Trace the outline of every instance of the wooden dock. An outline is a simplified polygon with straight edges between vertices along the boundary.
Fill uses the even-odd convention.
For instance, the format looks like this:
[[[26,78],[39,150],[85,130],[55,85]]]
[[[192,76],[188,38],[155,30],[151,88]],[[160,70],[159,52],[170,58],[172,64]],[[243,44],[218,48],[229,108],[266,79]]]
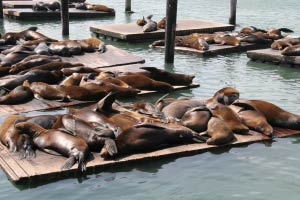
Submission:
[[[240,46],[223,45],[217,44],[210,44],[209,46],[209,50],[205,51],[194,49],[187,47],[175,47],[175,51],[180,52],[196,54],[202,56],[209,56],[222,55],[231,53],[235,53],[244,52],[250,50],[266,48],[267,47],[271,45],[269,44],[258,44],[248,43],[242,42]],[[151,48],[158,49],[164,49],[164,46],[154,46],[150,45]]]
[[[26,0],[28,1],[20,0],[22,1],[18,0],[20,1],[3,1],[3,8],[32,8],[34,4],[35,5],[37,1],[32,1],[30,0],[31,1]],[[75,4],[71,4],[73,3],[69,4],[69,8],[74,8],[75,6]]]
[[[73,169],[61,171],[60,168],[67,158],[59,156],[50,155],[40,151],[37,151],[37,158],[30,160],[19,160],[16,154],[10,153],[6,147],[0,144],[0,165],[10,180],[17,184],[28,184],[47,183],[64,178],[77,176],[77,165],[73,166]],[[118,159],[105,161],[96,153],[93,154],[93,158],[87,164],[87,173],[90,174],[100,172],[110,168],[116,168],[125,164],[139,163],[156,159],[160,159],[168,157],[175,157],[192,155],[226,147],[232,147],[252,143],[273,140],[267,137],[251,130],[249,135],[235,135],[237,140],[234,142],[225,146],[216,146],[204,144],[192,144],[176,146],[154,151],[149,153],[143,153],[126,156]],[[296,135],[300,134],[300,131],[289,130],[285,129],[275,129],[275,133],[279,133],[278,137],[286,137],[292,135]]]
[[[280,53],[282,52],[278,50],[274,50],[270,48],[266,49],[249,51],[247,53],[248,58],[252,59],[254,61],[269,62],[277,64],[286,64],[294,66],[300,66],[300,56],[285,56]]]
[[[41,11],[32,11],[34,10],[27,8],[23,8],[25,9],[3,9],[3,12],[4,16],[18,20],[31,20],[52,19],[60,19],[61,17],[61,12],[59,11],[53,11],[49,12]],[[84,10],[79,10],[74,8],[70,8],[69,11],[69,15],[70,19],[79,19],[98,18],[110,16],[115,16],[115,13],[111,13],[98,11]]]
[[[123,40],[128,41],[141,41],[148,40],[163,39],[165,35],[165,30],[163,29],[148,33],[143,33],[142,28],[134,23],[127,24],[101,25],[90,26],[90,31],[99,36],[109,37]],[[182,20],[177,20],[176,35],[187,35],[193,33],[211,33],[219,31],[232,31],[235,27],[232,25],[226,24],[198,19],[180,19]]]

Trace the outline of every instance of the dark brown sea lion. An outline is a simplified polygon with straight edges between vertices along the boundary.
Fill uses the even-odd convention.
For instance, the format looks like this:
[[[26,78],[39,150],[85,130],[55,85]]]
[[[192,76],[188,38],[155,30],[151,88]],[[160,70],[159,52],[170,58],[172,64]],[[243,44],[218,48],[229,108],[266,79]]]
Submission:
[[[269,136],[272,135],[273,131],[273,127],[268,123],[264,115],[257,110],[253,107],[252,106],[250,102],[248,104],[246,99],[245,101],[242,100],[236,100],[241,103],[237,104],[240,109],[236,112],[243,123],[244,124],[251,129]],[[235,106],[235,103],[233,103],[230,107],[230,109],[232,105]],[[242,102],[244,103],[242,105],[241,101]]]
[[[240,42],[236,37],[228,35],[219,35],[214,38],[214,42],[218,44],[225,45],[239,46],[240,44]]]
[[[300,44],[298,45],[290,46],[285,48],[281,53],[282,55],[287,56],[300,56]]]
[[[157,29],[157,24],[156,22],[152,20],[152,16],[154,15],[150,15],[146,17],[146,23],[143,27],[142,30],[143,28],[143,32],[149,32],[156,31]]]
[[[217,102],[212,102],[207,104],[207,108],[209,109],[213,116],[218,118],[224,121],[230,129],[234,132],[238,134],[246,134],[249,132],[249,128],[243,124],[241,120],[238,116],[233,110],[228,107],[221,104]]]
[[[28,135],[32,137],[34,143],[37,147],[43,151],[51,150],[56,152],[68,158],[67,160],[61,168],[62,170],[71,168],[78,160],[78,170],[82,171],[86,171],[86,162],[89,155],[90,154],[88,146],[84,140],[73,136],[60,130],[54,129],[47,130],[38,125],[34,123],[28,122],[20,122],[15,124],[15,128],[23,133]]]
[[[67,56],[76,55],[80,55],[82,52],[81,45],[77,42],[73,40],[62,40],[64,41],[52,42],[49,47],[50,53],[55,54],[53,55]]]
[[[29,87],[23,86],[18,86],[7,94],[8,95],[2,96],[0,98],[0,104],[9,105],[13,105],[25,103],[33,99],[33,93]]]
[[[88,123],[82,120],[76,118],[71,115],[64,115],[62,119],[62,122],[65,128],[69,131],[75,136],[81,138],[88,144],[90,151],[99,152],[100,152],[103,146],[106,146],[106,148],[109,152],[110,155],[113,155],[117,153],[117,147],[115,146],[115,142],[110,138],[115,138],[115,136],[112,130],[103,127],[101,128],[98,127],[97,129]]]
[[[144,15],[142,19],[137,19],[136,23],[138,26],[142,26],[146,25],[147,22],[146,21],[144,17]]]
[[[29,56],[35,54],[34,52],[28,51],[15,51],[13,52],[12,52],[6,55],[2,60],[0,64],[2,68],[3,67],[10,66],[19,62]]]
[[[83,64],[79,63],[62,62],[60,61],[55,61],[45,64],[37,66],[34,67],[29,69],[30,70],[25,70],[21,73],[34,70],[42,70],[49,71],[65,69],[79,66],[83,66]]]
[[[207,144],[212,145],[224,145],[230,142],[234,139],[234,135],[232,131],[227,125],[227,123],[220,119],[215,117],[211,117],[209,121],[208,120],[207,131],[204,132],[200,135],[207,134],[211,137],[206,141]]]
[[[163,91],[172,91],[173,89],[172,85],[169,84],[164,82],[158,81],[156,81],[147,77],[143,75],[136,74],[132,74],[130,75],[123,75],[116,77],[119,79],[123,81],[132,87],[137,89],[144,90]]]
[[[69,101],[70,99],[70,97],[63,92],[59,90],[52,86],[42,82],[34,82],[30,84],[27,80],[23,84],[24,86],[29,87],[34,94],[34,97],[37,99],[55,100],[58,101]]]
[[[157,24],[157,28],[160,29],[165,29],[166,25],[166,17],[162,18]]]
[[[61,70],[65,76],[69,76],[73,74],[74,73],[99,73],[103,71],[99,69],[94,69],[89,67],[79,66],[77,67],[65,68],[61,69]]]
[[[0,85],[0,87],[5,89],[8,90],[12,90],[18,86],[23,84],[23,83],[26,79],[29,83],[36,82],[42,82],[50,84],[55,84],[59,82],[62,78],[62,72],[60,71],[53,71],[36,70],[32,70],[23,75],[20,76],[2,85]]]
[[[32,55],[27,57],[21,61],[11,66],[10,74],[15,74],[28,69],[38,66],[46,64],[52,62],[57,62],[61,61],[61,58],[57,56],[38,55],[37,55]]]
[[[250,100],[246,103],[249,103],[261,113],[265,116],[269,124],[275,127],[287,128],[288,129],[300,130],[300,116],[291,113],[286,111],[279,107],[269,102],[264,101],[260,100]],[[243,103],[242,100],[237,100],[234,104],[238,106]]]
[[[180,121],[181,124],[197,132],[202,132],[206,130],[207,130],[207,124],[211,117],[211,113],[210,112],[206,107],[207,106],[199,106],[201,107],[197,107],[193,108],[185,113],[182,117]]]
[[[152,150],[158,149],[164,145],[176,145],[189,143],[202,142],[200,136],[191,130],[187,128],[181,127],[172,127],[160,124],[150,124],[144,123],[146,124],[139,124],[132,127],[122,132],[115,140],[118,151],[117,155],[121,155],[133,153],[137,153],[148,152]],[[104,147],[100,154],[102,157],[107,158],[112,155],[109,155],[106,148]]]

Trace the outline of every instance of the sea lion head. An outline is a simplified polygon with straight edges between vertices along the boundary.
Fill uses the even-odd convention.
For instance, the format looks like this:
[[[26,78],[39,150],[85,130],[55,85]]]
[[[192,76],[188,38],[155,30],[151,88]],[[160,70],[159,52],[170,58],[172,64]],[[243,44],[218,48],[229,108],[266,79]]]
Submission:
[[[213,99],[220,103],[224,105],[229,105],[233,103],[233,102],[239,98],[239,91],[232,87],[225,87],[218,91],[214,94]]]

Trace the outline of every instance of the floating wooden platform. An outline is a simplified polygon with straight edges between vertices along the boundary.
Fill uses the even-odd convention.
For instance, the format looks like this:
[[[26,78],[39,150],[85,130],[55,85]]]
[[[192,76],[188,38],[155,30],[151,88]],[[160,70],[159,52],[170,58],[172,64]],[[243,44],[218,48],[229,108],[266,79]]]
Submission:
[[[90,31],[99,36],[109,37],[123,40],[128,41],[142,41],[152,39],[160,39],[164,38],[165,34],[165,30],[161,29],[153,32],[145,33],[142,32],[142,28],[134,23],[127,24],[101,25],[90,26]],[[211,33],[219,31],[232,31],[235,27],[232,25],[226,24],[198,19],[180,19],[182,20],[177,20],[176,35],[187,35],[193,33]]]
[[[284,64],[300,66],[300,56],[285,56],[280,53],[282,52],[278,50],[274,50],[270,48],[267,49],[258,50],[248,51],[247,54],[248,58],[253,59],[251,60],[258,61],[256,60],[263,62],[269,62],[277,64]]]
[[[31,1],[26,0],[28,1],[20,0],[22,1],[18,0],[20,1],[3,1],[3,8],[32,8],[34,4],[35,5],[37,1],[32,1],[30,0]],[[69,4],[69,8],[74,8],[75,6],[75,4]]]
[[[49,12],[39,11],[32,11],[34,10],[27,8],[29,9],[23,8],[25,9],[3,9],[4,16],[15,19],[20,20],[30,20],[51,19],[60,19],[61,15],[60,11],[53,11]],[[70,19],[81,19],[94,18],[110,16],[114,16],[116,14],[114,13],[102,12],[98,11],[84,10],[79,10],[74,8],[70,8],[69,11],[69,15]]]
[[[258,44],[248,43],[242,42],[240,46],[223,45],[217,44],[210,44],[209,46],[209,50],[205,51],[194,49],[187,47],[175,47],[175,51],[187,53],[191,53],[203,56],[210,56],[226,54],[233,53],[244,52],[249,50],[266,48],[267,47],[271,45],[267,44]],[[164,49],[164,46],[158,46],[152,47],[154,46],[150,45],[151,48],[158,49]]]
[[[55,156],[44,153],[40,151],[37,151],[37,158],[30,160],[19,160],[17,155],[9,152],[6,147],[0,144],[0,165],[10,180],[18,184],[36,184],[39,182],[49,182],[52,180],[57,180],[76,175],[77,171],[77,165],[73,166],[73,168],[69,170],[61,171],[60,168],[67,158],[59,156]],[[87,163],[87,174],[103,171],[108,168],[117,167],[126,164],[135,163],[168,157],[177,156],[185,156],[205,152],[219,148],[230,147],[252,143],[257,142],[272,140],[268,137],[254,131],[250,131],[250,135],[235,135],[237,140],[234,142],[225,146],[215,146],[204,144],[190,144],[167,148],[147,153],[136,154],[127,156],[114,160],[104,160],[96,153],[93,154],[92,160]],[[288,130],[279,129],[280,135],[279,137],[283,137],[293,135],[300,134],[300,131]],[[275,134],[277,131],[275,128]]]

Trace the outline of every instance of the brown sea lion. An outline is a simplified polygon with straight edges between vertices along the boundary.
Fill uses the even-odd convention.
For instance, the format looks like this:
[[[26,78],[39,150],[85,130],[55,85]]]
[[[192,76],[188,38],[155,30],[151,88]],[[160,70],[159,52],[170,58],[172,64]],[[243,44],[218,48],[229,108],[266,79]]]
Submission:
[[[214,38],[214,42],[217,44],[226,45],[239,46],[240,44],[240,42],[236,37],[228,35],[219,35]]]
[[[190,143],[201,142],[202,137],[198,136],[198,134],[187,128],[181,127],[176,127],[176,128],[160,124],[149,124],[145,123],[143,124],[139,124],[132,127],[124,131],[117,137],[115,141],[118,151],[117,155],[121,155],[133,153],[137,153],[148,152],[157,149],[163,145],[176,145]],[[107,150],[104,146],[100,154],[102,157],[107,158],[112,155],[109,155]]]
[[[208,44],[203,38],[199,38],[186,36],[181,36],[176,38],[175,46],[178,46],[187,47],[199,50],[204,51],[209,49],[209,45]]]
[[[3,84],[4,85],[0,85],[0,87],[5,89],[8,90],[12,90],[18,86],[24,84],[22,83],[26,80],[30,83],[35,82],[39,82],[39,81],[50,84],[55,84],[59,82],[62,78],[62,72],[58,71],[52,71],[36,70],[32,70],[8,82]]]
[[[60,61],[55,61],[45,64],[37,66],[34,67],[29,69],[30,70],[23,70],[22,74],[23,73],[28,71],[37,70],[42,70],[49,71],[65,69],[79,66],[83,66],[83,64],[79,63],[62,62]]]
[[[243,123],[244,124],[251,129],[269,136],[271,136],[273,132],[273,128],[267,121],[264,115],[257,110],[252,106],[250,102],[248,103],[247,104],[247,100],[236,100],[241,103],[238,104],[237,104],[240,109],[236,112]],[[233,103],[230,107],[230,109],[232,105],[235,106],[235,103]],[[242,102],[244,103],[242,105],[241,101]]]
[[[69,86],[74,85],[80,86],[79,85],[81,80],[84,75],[85,74],[74,73],[73,74],[63,80],[59,85]]]
[[[2,96],[0,98],[0,104],[3,105],[13,105],[25,103],[33,99],[33,94],[32,90],[28,87],[24,86],[18,86],[7,94],[8,95]]]
[[[115,13],[115,10],[112,8],[110,8],[104,5],[98,4],[93,4],[92,7],[93,10],[98,11],[111,13]]]
[[[254,43],[257,44],[269,44],[273,41],[270,39],[266,39],[264,35],[259,35],[261,34],[255,35],[256,34],[253,34],[249,35],[243,36],[239,38],[240,42]]]
[[[300,37],[295,37],[297,38],[291,37],[286,37],[275,41],[271,44],[271,48],[275,50],[281,50],[289,46],[291,46],[300,44]]]
[[[138,26],[142,26],[146,25],[147,22],[146,21],[144,17],[144,15],[142,19],[137,19],[136,23]]]
[[[43,99],[49,100],[64,101],[69,101],[70,99],[70,97],[63,92],[59,90],[52,86],[42,82],[34,82],[30,84],[27,80],[23,83],[24,86],[29,87],[34,94],[34,98],[42,100]]]
[[[131,86],[131,87],[142,90],[146,90],[161,91],[161,92],[166,91],[172,91],[173,89],[172,85],[171,85],[168,83],[163,82],[159,81],[156,81],[147,77],[143,75],[136,74],[133,74],[129,75],[123,75],[116,77],[119,79]]]
[[[207,108],[209,109],[212,114],[212,116],[216,117],[224,121],[230,129],[234,132],[238,134],[246,134],[249,132],[249,128],[243,124],[241,120],[238,116],[233,110],[228,107],[221,104],[217,102],[212,102],[207,104]]]
[[[300,56],[300,44],[298,45],[290,46],[285,48],[281,53],[282,55],[287,56]]]
[[[157,24],[157,28],[160,29],[165,29],[166,25],[166,17],[162,18]]]
[[[95,52],[95,50],[99,50],[101,48],[101,44],[104,44],[104,42],[103,42],[97,38],[92,37],[92,38],[85,39],[81,40],[76,40],[80,45],[83,52]]]
[[[232,104],[235,100],[239,98],[239,91],[236,89],[232,87],[224,87],[215,93],[213,97],[208,100],[208,102],[215,101],[216,101],[224,105],[228,105]]]
[[[61,69],[61,70],[65,76],[69,76],[73,74],[74,73],[99,73],[103,71],[99,69],[94,69],[89,67],[79,66],[77,67],[65,68]]]
[[[34,143],[40,150],[44,151],[51,150],[56,152],[68,158],[61,168],[62,170],[71,168],[78,160],[78,170],[82,171],[86,171],[86,162],[89,155],[90,154],[88,146],[84,140],[73,136],[60,130],[54,129],[47,130],[38,125],[34,123],[28,122],[16,122],[15,128],[23,133],[28,135],[32,137]]]
[[[268,123],[274,127],[278,127],[285,128],[289,129],[300,130],[300,116],[286,111],[279,107],[269,102],[264,101],[260,100],[250,100],[246,103],[249,103],[257,110],[264,115],[268,122]],[[234,105],[240,106],[238,105],[243,103],[243,101],[241,100],[237,100]]]
[[[17,63],[21,61],[27,57],[36,53],[29,51],[15,51],[13,52],[12,52],[8,54],[2,59],[0,64],[2,68],[3,67],[10,66]]]
[[[230,142],[234,139],[234,135],[232,131],[227,125],[227,123],[220,119],[215,117],[211,117],[209,121],[208,120],[207,131],[201,133],[201,135],[207,134],[211,137],[205,142],[209,145],[224,145],[229,143]]]
[[[211,113],[210,112],[206,107],[207,106],[199,106],[201,107],[196,107],[189,110],[184,114],[180,120],[180,123],[185,126],[197,132],[202,132],[206,130],[207,130],[207,124],[211,117]]]

